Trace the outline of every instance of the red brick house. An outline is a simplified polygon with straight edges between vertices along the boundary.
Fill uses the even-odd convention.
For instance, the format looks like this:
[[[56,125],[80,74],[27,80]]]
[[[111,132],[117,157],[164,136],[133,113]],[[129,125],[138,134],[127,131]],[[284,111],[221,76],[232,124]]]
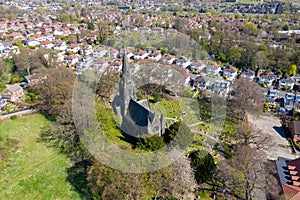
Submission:
[[[18,101],[20,101],[24,99],[25,95],[23,89],[20,85],[7,85],[7,88],[3,91],[2,96],[3,99],[6,99],[13,102]]]
[[[276,165],[281,185],[281,191],[284,196],[286,200],[295,200],[300,199],[300,158],[299,158],[292,160],[281,157],[279,157],[276,161]]]
[[[300,121],[292,121],[289,126],[289,131],[290,129],[292,139],[295,141],[300,141]]]

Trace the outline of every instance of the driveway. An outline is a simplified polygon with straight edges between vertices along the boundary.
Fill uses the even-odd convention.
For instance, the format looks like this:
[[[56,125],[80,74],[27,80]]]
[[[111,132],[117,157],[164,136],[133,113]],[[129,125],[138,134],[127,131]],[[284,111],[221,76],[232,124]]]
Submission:
[[[267,159],[269,159],[273,160],[280,156],[285,158],[294,159],[298,157],[296,154],[291,154],[291,149],[287,147],[289,144],[287,140],[285,139],[285,135],[283,129],[281,125],[280,119],[272,116],[261,115],[260,117],[255,119],[251,116],[248,117],[249,121],[254,127],[259,129],[261,130],[263,134],[269,134],[272,138],[274,145],[275,143],[274,147],[268,150],[264,150],[267,156]]]

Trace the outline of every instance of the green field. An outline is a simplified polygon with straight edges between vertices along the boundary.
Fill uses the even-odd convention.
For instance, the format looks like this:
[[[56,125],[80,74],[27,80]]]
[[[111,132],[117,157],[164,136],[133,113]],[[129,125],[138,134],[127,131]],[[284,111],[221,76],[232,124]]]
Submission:
[[[51,123],[39,114],[35,114],[35,115],[19,118],[12,120],[0,122],[0,136],[5,139],[5,137],[17,140],[17,146],[11,154],[6,162],[6,166],[0,174],[0,199],[50,199],[80,199],[79,194],[72,190],[72,186],[66,181],[67,176],[66,169],[72,166],[72,163],[68,162],[66,155],[61,154],[54,149],[49,147],[44,143],[38,142],[39,134],[44,126]]]

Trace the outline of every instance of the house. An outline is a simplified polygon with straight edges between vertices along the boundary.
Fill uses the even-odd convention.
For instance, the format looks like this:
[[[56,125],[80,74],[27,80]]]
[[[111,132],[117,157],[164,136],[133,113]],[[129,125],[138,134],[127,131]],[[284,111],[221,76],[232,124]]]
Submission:
[[[226,67],[223,71],[223,77],[229,80],[234,80],[237,75],[237,71],[234,67],[230,66],[228,67]]]
[[[86,36],[86,40],[89,42],[93,42],[97,40],[97,34],[96,33],[92,33]]]
[[[71,44],[70,46],[66,48],[66,52],[78,53],[80,49],[79,45],[75,44]]]
[[[205,70],[206,73],[208,74],[212,74],[217,75],[219,73],[221,69],[219,65],[215,64],[211,64],[211,65],[206,67]]]
[[[114,59],[119,57],[120,56],[120,52],[116,49],[113,48],[108,51],[107,52],[106,56],[107,54],[107,57],[112,58]]]
[[[150,54],[144,51],[140,50],[141,51],[135,52],[133,54],[134,60],[139,60],[144,59]]]
[[[285,110],[288,111],[292,110],[294,107],[294,101],[292,100],[285,100],[284,105]]]
[[[261,88],[261,93],[263,96],[267,96],[269,92],[268,88]]]
[[[41,83],[46,79],[47,79],[47,76],[43,76],[39,74],[34,74],[32,75],[24,76],[24,80],[26,84],[27,87],[33,86],[37,85]]]
[[[300,75],[298,74],[290,78],[293,78],[295,83],[300,83]]]
[[[292,139],[295,141],[300,141],[300,121],[293,121],[289,124],[289,128],[291,135]]]
[[[4,47],[3,43],[0,42],[0,53],[4,53],[4,51],[5,47]]]
[[[74,66],[79,60],[78,56],[74,55],[67,55],[67,57],[66,55],[64,59],[66,63],[69,67],[71,66]]]
[[[268,98],[267,97],[266,102],[268,102],[270,107],[272,108],[276,108],[277,103],[276,100],[277,99],[272,98]]]
[[[175,60],[176,58],[172,55],[168,54],[164,54],[161,59],[160,61],[165,64],[172,64]]]
[[[98,58],[100,59],[95,60],[92,66],[94,70],[95,69],[99,75],[100,74],[101,74],[106,71],[106,70],[108,66],[109,65],[107,60],[102,58]]]
[[[279,88],[281,89],[288,90],[292,90],[294,86],[295,81],[294,83],[294,80],[290,77],[286,77],[288,78],[283,78],[279,80]]]
[[[1,109],[4,105],[5,107],[6,102],[7,104],[7,99],[3,99],[1,95],[0,96],[0,107]]]
[[[93,52],[93,56],[96,57],[104,57],[107,53],[108,51],[103,47],[100,47],[96,48]]]
[[[276,90],[269,90],[268,93],[268,98],[276,98],[278,94],[278,91]]]
[[[65,51],[67,48],[66,43],[64,42],[60,43],[58,43],[54,44],[53,48],[54,50]]]
[[[240,75],[240,78],[245,78],[251,80],[252,82],[255,77],[255,72],[249,69],[245,70],[247,71],[243,71]]]
[[[115,72],[121,72],[122,68],[122,63],[119,61],[115,61],[111,63],[110,66]]]
[[[52,49],[54,46],[55,45],[51,42],[47,40],[45,40],[45,41],[41,43],[41,47],[48,48],[48,49]]]
[[[296,93],[295,96],[295,102],[300,103],[300,94],[298,93]]]
[[[281,190],[286,200],[295,200],[300,199],[300,158],[298,158],[293,160],[281,157],[277,157],[279,158],[275,161],[278,175],[281,187]]]
[[[276,77],[275,76],[273,72],[266,72],[262,74],[261,74],[259,78],[259,84],[263,85],[266,84],[266,86],[269,86],[267,87],[271,86]]]
[[[206,80],[203,76],[199,76],[195,78],[193,85],[194,88],[199,88],[197,89],[203,90],[207,89],[207,88],[209,84],[209,80]]]
[[[56,36],[63,36],[64,35],[64,31],[60,30],[56,30],[52,33]]]
[[[148,55],[148,59],[156,61],[159,61],[160,60],[162,56],[160,52],[158,51],[154,52],[153,52]]]
[[[180,57],[176,59],[176,63],[175,64],[184,68],[185,68],[191,64],[191,63],[188,59],[183,56],[180,56]]]
[[[285,97],[286,100],[290,101],[294,101],[295,98],[295,94],[293,93],[287,93]]]
[[[205,65],[203,61],[199,60],[198,60],[194,62],[187,67],[187,69],[188,69],[194,73],[200,73],[200,71],[204,69]]]
[[[23,100],[25,96],[23,89],[20,85],[14,84],[16,85],[7,85],[5,90],[3,91],[2,96],[3,99],[7,99],[9,101],[14,102]]]
[[[84,47],[80,49],[80,54],[87,56],[88,55],[93,55],[93,51],[92,46],[88,45],[89,46],[84,46]]]
[[[216,80],[213,85],[213,91],[218,94],[222,96],[226,96],[228,94],[230,87],[229,89],[230,83],[229,81],[221,80]]]

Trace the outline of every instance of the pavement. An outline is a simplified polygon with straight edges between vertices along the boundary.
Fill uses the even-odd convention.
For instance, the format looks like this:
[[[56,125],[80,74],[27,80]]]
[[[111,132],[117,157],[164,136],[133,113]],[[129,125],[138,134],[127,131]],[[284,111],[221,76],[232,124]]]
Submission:
[[[252,115],[248,117],[250,123],[256,128],[261,130],[263,134],[269,134],[271,137],[274,144],[274,146],[268,150],[264,150],[267,156],[267,159],[273,160],[277,160],[278,156],[286,158],[293,159],[300,157],[300,155],[298,151],[297,154],[292,154],[290,146],[288,149],[289,143],[285,137],[284,131],[281,125],[280,119],[273,116],[261,115],[260,117],[256,118],[255,119]],[[287,147],[283,147],[280,145],[283,145]]]

